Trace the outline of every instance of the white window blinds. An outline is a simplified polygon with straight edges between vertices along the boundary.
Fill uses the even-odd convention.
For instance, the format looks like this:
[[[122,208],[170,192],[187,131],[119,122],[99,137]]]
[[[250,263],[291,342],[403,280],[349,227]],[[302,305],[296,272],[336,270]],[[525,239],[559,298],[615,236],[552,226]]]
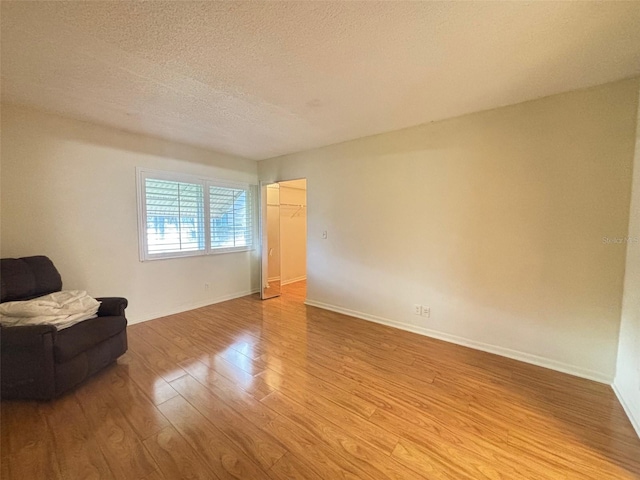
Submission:
[[[239,251],[251,249],[253,245],[254,227],[253,218],[254,214],[252,188],[248,185],[234,185],[221,183],[215,180],[199,178],[163,172],[154,172],[139,169],[138,173],[139,199],[140,248],[141,260]]]
[[[210,205],[210,224],[211,248],[247,247],[252,244],[253,223],[251,214],[252,210],[250,195],[248,190],[209,185]]]
[[[168,253],[205,251],[204,219],[205,215],[204,208],[203,186],[198,184],[146,178],[145,183],[146,217],[146,236],[149,255]]]

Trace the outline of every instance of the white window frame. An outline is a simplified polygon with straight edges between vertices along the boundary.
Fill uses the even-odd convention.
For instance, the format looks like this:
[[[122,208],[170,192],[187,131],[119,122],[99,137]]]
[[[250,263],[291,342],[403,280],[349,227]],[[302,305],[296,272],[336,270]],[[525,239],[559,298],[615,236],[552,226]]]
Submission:
[[[138,240],[140,261],[145,261],[175,258],[210,255],[251,251],[255,249],[256,241],[256,201],[255,186],[247,183],[241,183],[221,180],[207,177],[136,167],[138,224]],[[178,252],[171,252],[152,254],[148,252],[146,192],[146,178],[196,184],[203,186],[204,224],[205,248],[201,250]],[[210,187],[222,187],[245,190],[250,197],[249,212],[252,221],[251,232],[251,245],[236,247],[211,247],[211,221],[210,198]]]

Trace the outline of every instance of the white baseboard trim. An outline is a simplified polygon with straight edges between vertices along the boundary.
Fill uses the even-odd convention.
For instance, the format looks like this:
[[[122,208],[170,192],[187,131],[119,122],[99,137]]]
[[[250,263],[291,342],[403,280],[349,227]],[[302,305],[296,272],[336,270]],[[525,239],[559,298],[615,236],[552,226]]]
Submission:
[[[281,285],[287,285],[293,283],[295,283],[301,281],[306,280],[306,275],[304,275],[302,276],[286,280],[281,282]]]
[[[183,312],[219,303],[249,295],[259,293],[260,289],[253,289],[221,296],[213,299],[208,299],[197,302],[188,303],[165,311],[148,314],[138,318],[128,318],[128,324],[131,325],[144,322],[158,318]]]
[[[637,434],[640,438],[640,421],[635,417],[626,400],[622,392],[618,387],[617,383],[614,381],[612,385],[613,390],[616,395],[625,412]]]
[[[482,351],[498,355],[583,378],[610,385],[613,380],[611,376],[595,371],[535,355],[498,346],[487,344],[473,340],[389,319],[313,300],[307,298],[305,304],[358,318],[441,340]]]
[[[275,276],[277,277],[272,277],[267,279],[267,282],[271,282],[280,281],[281,277],[279,276]]]

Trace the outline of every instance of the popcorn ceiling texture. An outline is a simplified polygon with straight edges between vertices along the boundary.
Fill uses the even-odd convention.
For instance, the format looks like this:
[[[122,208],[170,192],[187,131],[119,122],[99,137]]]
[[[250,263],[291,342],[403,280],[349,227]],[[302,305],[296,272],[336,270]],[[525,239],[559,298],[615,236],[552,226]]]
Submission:
[[[594,85],[640,74],[640,2],[170,2],[1,2],[2,102],[33,106],[80,119],[254,159],[267,158]]]

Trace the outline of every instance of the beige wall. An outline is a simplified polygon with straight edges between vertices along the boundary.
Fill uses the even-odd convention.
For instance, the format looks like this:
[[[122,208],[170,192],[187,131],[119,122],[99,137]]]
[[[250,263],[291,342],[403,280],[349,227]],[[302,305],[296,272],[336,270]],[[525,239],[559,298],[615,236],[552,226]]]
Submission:
[[[616,377],[614,387],[639,435],[640,435],[640,108],[637,122],[635,156],[633,174],[633,186],[629,224],[629,229],[626,246],[627,252],[619,347]]]
[[[306,209],[290,205],[306,205],[306,189],[304,180],[295,182],[280,182],[280,199],[282,204],[280,217],[282,272],[282,280],[283,284],[295,282],[306,278]]]
[[[309,303],[341,311],[603,381],[612,381],[615,372],[625,260],[625,245],[603,243],[603,237],[613,238],[627,235],[638,91],[638,78],[584,90],[259,162],[259,177],[266,181],[307,177],[308,187],[308,236],[307,274]],[[431,319],[413,315],[411,306],[417,302],[431,307]],[[321,238],[323,229],[329,233],[326,241]]]
[[[259,285],[257,254],[248,252],[140,262],[138,246],[135,166],[201,175],[256,184],[257,172],[255,162],[81,122],[11,106],[2,106],[1,194],[1,253],[3,257],[43,254],[50,256],[62,274],[65,288],[87,290],[94,296],[120,295],[129,298],[128,319],[135,322],[191,308],[257,290]]]

